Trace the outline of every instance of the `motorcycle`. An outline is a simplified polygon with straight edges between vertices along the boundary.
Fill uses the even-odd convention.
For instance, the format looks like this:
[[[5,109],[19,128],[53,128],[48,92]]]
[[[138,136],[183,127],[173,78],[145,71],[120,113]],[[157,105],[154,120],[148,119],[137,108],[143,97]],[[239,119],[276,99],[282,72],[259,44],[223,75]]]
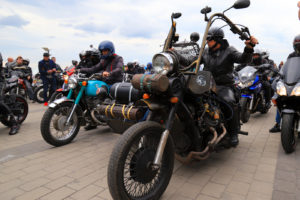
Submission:
[[[266,114],[270,108],[270,102],[266,102],[264,92],[265,92],[262,88],[262,83],[264,79],[270,72],[271,67],[268,63],[257,67],[251,66],[247,66],[238,72],[238,86],[241,92],[241,96],[240,100],[241,110],[240,117],[242,122],[245,123],[249,121],[250,115],[256,112],[261,112],[262,114]]]
[[[208,158],[212,152],[218,148],[224,147],[228,147],[227,132],[225,126],[226,120],[232,117],[222,112],[225,108],[232,111],[230,107],[216,95],[216,86],[211,73],[207,71],[199,71],[202,56],[206,43],[207,34],[212,22],[217,19],[221,19],[226,22],[234,33],[238,33],[241,39],[247,40],[250,36],[249,31],[245,28],[241,30],[222,13],[217,13],[213,15],[208,19],[207,14],[211,12],[211,8],[207,7],[201,11],[205,16],[207,24],[199,54],[196,61],[193,61],[189,66],[185,67],[180,64],[180,60],[178,54],[171,50],[175,36],[176,26],[174,19],[181,17],[181,13],[174,13],[171,17],[172,25],[164,45],[163,52],[158,54],[154,55],[152,62],[156,74],[150,75],[135,75],[132,80],[133,87],[138,89],[144,93],[143,98],[139,103],[134,105],[133,109],[150,110],[145,121],[134,124],[121,135],[113,150],[109,161],[108,170],[108,186],[113,199],[117,200],[134,199],[159,199],[167,187],[173,172],[174,160],[174,153],[177,160],[184,163],[188,163],[194,160],[203,160]],[[236,8],[245,8],[249,6],[250,1],[246,0],[238,0],[233,7]]]
[[[14,94],[24,97],[26,99],[28,95],[27,92],[26,86],[24,82],[24,78],[26,78],[26,76],[23,72],[19,71],[12,71],[11,73],[11,77],[7,79],[6,84],[5,93]]]
[[[287,153],[292,153],[295,149],[297,144],[298,136],[299,138],[300,122],[299,124],[300,118],[300,70],[299,72],[300,58],[298,57],[289,58],[283,67],[282,75],[281,79],[277,82],[276,86],[276,90],[278,97],[275,101],[279,110],[281,114],[282,121],[281,128],[281,141],[283,149]]]
[[[73,67],[64,72],[62,76],[63,84],[60,85],[62,85],[60,89],[59,87],[51,96],[49,100],[49,102],[53,102],[54,100],[62,98],[63,96],[67,96],[68,93],[70,89],[68,86],[68,80],[71,75],[72,77],[72,75],[75,71],[75,67]]]
[[[91,77],[87,78],[85,74],[73,74],[68,80],[68,86],[70,89],[67,97],[63,97],[55,100],[50,104],[41,121],[41,133],[45,141],[54,146],[61,146],[70,143],[77,135],[81,126],[83,126],[87,123],[91,123],[99,125],[108,125],[117,133],[123,133],[128,127],[132,125],[132,121],[123,121],[118,119],[106,118],[109,114],[114,112],[119,106],[118,102],[122,102],[125,101],[127,105],[129,101],[133,101],[138,97],[132,87],[125,85],[131,83],[116,83],[110,86],[101,80],[103,75],[95,73]],[[132,95],[130,98],[124,99],[124,89],[126,95],[130,89]],[[104,114],[99,114],[97,109],[95,109],[100,107],[105,109]],[[108,107],[111,102],[115,103],[112,107]],[[109,95],[110,91],[111,98]]]

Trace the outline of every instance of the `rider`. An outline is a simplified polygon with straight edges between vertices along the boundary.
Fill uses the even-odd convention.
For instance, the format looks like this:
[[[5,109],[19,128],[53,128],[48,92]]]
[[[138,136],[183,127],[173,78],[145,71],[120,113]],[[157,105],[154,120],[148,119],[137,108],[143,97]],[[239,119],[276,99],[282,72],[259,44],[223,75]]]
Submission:
[[[33,101],[34,101],[34,93],[32,88],[31,85],[30,81],[32,77],[32,72],[30,67],[25,65],[24,66],[23,58],[20,56],[18,56],[16,60],[16,65],[12,66],[12,71],[19,71],[23,73],[24,75],[24,79],[23,79],[26,86],[27,91],[30,99]]]
[[[8,111],[9,112],[8,114],[12,123],[11,129],[10,130],[9,135],[14,135],[19,132],[18,131],[20,127],[20,124],[16,121],[14,116],[11,110],[4,104],[1,105],[5,107],[4,109]],[[4,101],[4,92],[5,82],[5,78],[3,70],[3,62],[1,52],[0,55],[0,101]],[[3,109],[2,107],[1,109]]]
[[[81,73],[91,74],[98,73],[102,74],[103,80],[105,82],[109,85],[111,85],[117,82],[122,82],[123,74],[123,59],[122,57],[115,54],[115,49],[114,44],[110,41],[103,41],[100,43],[98,48],[101,54],[101,58],[99,63],[92,67],[88,68],[82,68],[77,70]],[[98,126],[94,124],[89,123],[85,128],[86,130],[90,130],[95,128]]]
[[[202,61],[204,64],[204,69],[211,72],[216,82],[217,86],[218,95],[228,103],[231,107],[233,111],[233,115],[227,124],[227,129],[230,136],[230,142],[232,146],[236,146],[239,142],[237,133],[238,134],[240,127],[239,116],[238,95],[235,94],[234,80],[233,71],[234,67],[234,63],[248,63],[252,61],[253,46],[258,43],[256,38],[252,36],[245,43],[246,45],[243,53],[238,52],[234,47],[230,46],[226,39],[224,39],[224,33],[222,29],[217,27],[212,27],[208,32],[207,40],[208,48],[206,48],[203,54]]]

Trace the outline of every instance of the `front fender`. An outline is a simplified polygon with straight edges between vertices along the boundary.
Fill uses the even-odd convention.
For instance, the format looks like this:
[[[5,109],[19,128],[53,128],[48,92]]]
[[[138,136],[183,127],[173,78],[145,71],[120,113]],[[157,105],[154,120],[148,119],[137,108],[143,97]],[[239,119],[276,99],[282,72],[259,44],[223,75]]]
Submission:
[[[51,108],[53,108],[60,104],[64,102],[70,102],[74,103],[74,100],[70,99],[68,99],[68,98],[64,96],[65,97],[63,97],[59,99],[57,99],[50,103],[49,106]]]
[[[284,109],[280,112],[287,114],[294,114],[297,112],[295,110],[291,109]]]

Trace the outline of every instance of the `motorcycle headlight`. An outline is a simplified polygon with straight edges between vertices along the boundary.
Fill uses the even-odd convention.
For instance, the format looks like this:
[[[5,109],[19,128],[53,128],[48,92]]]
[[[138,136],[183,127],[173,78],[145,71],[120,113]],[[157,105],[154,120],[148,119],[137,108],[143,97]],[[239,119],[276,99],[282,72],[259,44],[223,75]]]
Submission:
[[[78,83],[76,78],[72,77],[70,77],[68,81],[68,84],[71,89],[77,88],[76,87]]]
[[[291,96],[300,96],[300,84],[298,83],[293,90],[291,94]]]
[[[277,94],[281,96],[287,96],[287,92],[286,87],[285,87],[283,82],[279,81],[276,86]]]
[[[173,70],[175,62],[173,56],[168,53],[160,53],[155,55],[154,56],[152,62],[153,68],[156,74],[157,73],[161,73],[165,75],[169,72]]]

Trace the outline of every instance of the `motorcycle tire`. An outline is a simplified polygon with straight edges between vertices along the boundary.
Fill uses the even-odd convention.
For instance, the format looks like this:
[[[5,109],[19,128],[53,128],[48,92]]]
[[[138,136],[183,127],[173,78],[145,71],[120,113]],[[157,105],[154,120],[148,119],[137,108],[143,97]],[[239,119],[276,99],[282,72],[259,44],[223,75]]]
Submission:
[[[64,135],[64,131],[60,129],[68,128],[64,124],[73,106],[73,102],[64,102],[52,108],[50,106],[44,114],[41,121],[40,128],[41,133],[44,140],[48,143],[56,147],[61,146],[68,144],[75,138],[79,131],[80,127],[80,120],[81,112],[77,108],[73,114],[72,121],[74,123],[71,131],[67,135],[63,137],[55,136],[50,129],[51,123],[54,123],[53,124],[53,129],[56,129],[56,133],[58,134],[60,130]],[[56,117],[54,121],[52,122],[52,117]]]
[[[240,118],[243,123],[247,123],[249,121],[250,117],[250,112],[249,108],[250,104],[247,98],[241,98],[240,102],[241,108]]]
[[[294,152],[296,148],[298,136],[297,126],[296,128],[297,123],[295,123],[294,114],[285,114],[285,112],[282,116],[281,136],[281,140],[282,146],[284,150],[287,154]]]
[[[154,159],[161,135],[164,129],[161,125],[155,122],[147,121],[135,124],[125,131],[125,132],[120,138],[114,148],[110,157],[107,176],[109,189],[113,199],[118,200],[129,200],[133,199],[138,200],[142,200],[159,199],[167,187],[172,175],[174,164],[174,146],[171,137],[169,137],[165,147],[164,153],[161,162],[161,166],[159,170],[152,168],[150,164]],[[130,187],[129,183],[127,183],[132,181],[135,186],[135,189]],[[143,194],[139,194],[138,189],[144,189]],[[144,185],[150,183],[149,188]],[[136,151],[131,150],[136,147]],[[129,166],[129,169],[125,168]],[[154,181],[154,184],[150,184]]]
[[[41,86],[37,87],[34,91],[34,97],[36,101],[36,102],[40,103],[44,103],[43,90],[43,86]]]
[[[15,102],[18,103],[17,106],[23,109],[21,113],[14,113],[14,114],[16,117],[17,123],[19,124],[23,123],[26,118],[27,118],[28,112],[28,104],[25,98],[21,96],[17,95],[19,96],[16,96]],[[0,118],[1,123],[6,126],[9,127],[10,127],[14,124],[7,118]]]
[[[55,91],[51,96],[49,100],[49,102],[51,102],[55,101],[55,100],[60,98],[64,96],[65,96],[63,92],[61,91]]]

